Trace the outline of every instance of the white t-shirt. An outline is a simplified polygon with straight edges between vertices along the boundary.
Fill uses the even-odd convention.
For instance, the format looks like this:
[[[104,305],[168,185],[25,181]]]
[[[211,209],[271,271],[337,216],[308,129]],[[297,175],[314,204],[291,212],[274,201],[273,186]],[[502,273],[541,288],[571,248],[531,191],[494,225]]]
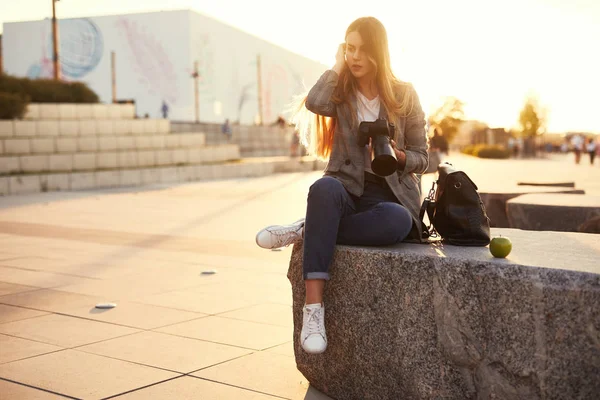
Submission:
[[[365,121],[374,121],[378,118],[380,110],[380,100],[378,96],[371,100],[367,99],[363,94],[357,91],[357,109],[358,119],[359,123]],[[371,168],[372,154],[370,145],[366,145],[364,155],[365,153],[365,171],[375,174],[374,173]]]
[[[571,143],[574,148],[578,150],[582,150],[583,148],[584,141],[582,137],[579,135],[574,135],[571,140]]]

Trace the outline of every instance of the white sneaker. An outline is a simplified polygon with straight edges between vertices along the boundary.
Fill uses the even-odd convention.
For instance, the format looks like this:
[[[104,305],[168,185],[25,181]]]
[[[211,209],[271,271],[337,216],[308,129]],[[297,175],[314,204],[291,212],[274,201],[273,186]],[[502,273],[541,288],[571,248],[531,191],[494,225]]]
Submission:
[[[325,312],[324,305],[320,304],[312,304],[310,305],[305,305],[303,309],[303,325],[300,338],[302,348],[308,353],[313,354],[319,354],[324,352],[327,347],[327,340],[324,321],[324,314]]]
[[[304,222],[304,218],[289,225],[275,225],[267,227],[257,233],[256,238],[256,243],[261,247],[267,249],[272,249],[284,247],[302,239],[303,238]]]

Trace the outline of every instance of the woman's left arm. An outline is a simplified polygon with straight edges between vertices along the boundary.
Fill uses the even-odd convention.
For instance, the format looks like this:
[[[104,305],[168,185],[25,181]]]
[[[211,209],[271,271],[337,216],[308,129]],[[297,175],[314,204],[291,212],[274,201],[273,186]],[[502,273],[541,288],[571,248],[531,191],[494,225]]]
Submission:
[[[417,93],[411,84],[408,90],[411,94],[412,102],[412,109],[407,117],[404,132],[405,147],[403,151],[404,154],[399,157],[399,164],[400,179],[411,173],[421,174],[427,170],[428,164],[427,139],[425,125],[426,125],[425,116],[423,111]]]

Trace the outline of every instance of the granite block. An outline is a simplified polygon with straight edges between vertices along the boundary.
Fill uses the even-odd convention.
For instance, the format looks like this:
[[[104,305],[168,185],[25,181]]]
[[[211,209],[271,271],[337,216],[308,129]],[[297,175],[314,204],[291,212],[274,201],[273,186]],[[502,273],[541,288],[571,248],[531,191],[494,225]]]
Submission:
[[[600,244],[593,235],[577,233],[531,232],[496,228],[493,233],[511,237],[514,251],[507,259],[494,259],[486,248],[470,248],[436,245],[401,244],[385,248],[337,246],[330,270],[332,279],[326,285],[324,299],[328,347],[324,354],[312,355],[303,352],[299,342],[305,291],[302,275],[302,242],[294,246],[288,274],[293,289],[294,347],[297,367],[315,388],[334,398],[347,400],[358,399],[592,399],[600,392],[600,267],[597,262],[600,257]]]

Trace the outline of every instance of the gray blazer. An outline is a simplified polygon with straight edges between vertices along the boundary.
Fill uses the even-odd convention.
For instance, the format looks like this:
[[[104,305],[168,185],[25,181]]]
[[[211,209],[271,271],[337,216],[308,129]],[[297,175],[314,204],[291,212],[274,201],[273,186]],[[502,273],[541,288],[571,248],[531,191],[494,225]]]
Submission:
[[[334,137],[334,141],[329,161],[325,169],[325,174],[336,178],[341,181],[348,192],[356,196],[362,196],[364,189],[364,173],[365,167],[364,148],[358,146],[357,139],[357,127],[352,127],[352,118],[345,106],[334,104],[330,99],[338,83],[338,74],[332,70],[327,70],[308,93],[306,104],[307,109],[316,114],[336,118],[337,122]],[[407,84],[415,100],[412,112],[406,117],[401,118],[395,132],[395,140],[397,147],[404,150],[406,154],[406,167],[387,177],[386,181],[401,204],[409,210],[414,220],[413,229],[408,239],[413,240],[420,240],[422,229],[419,214],[421,203],[417,174],[423,173],[428,165],[427,140],[424,115],[416,93],[412,85]],[[382,105],[379,117],[387,117],[385,109]],[[356,101],[354,97],[351,102],[356,106]]]

